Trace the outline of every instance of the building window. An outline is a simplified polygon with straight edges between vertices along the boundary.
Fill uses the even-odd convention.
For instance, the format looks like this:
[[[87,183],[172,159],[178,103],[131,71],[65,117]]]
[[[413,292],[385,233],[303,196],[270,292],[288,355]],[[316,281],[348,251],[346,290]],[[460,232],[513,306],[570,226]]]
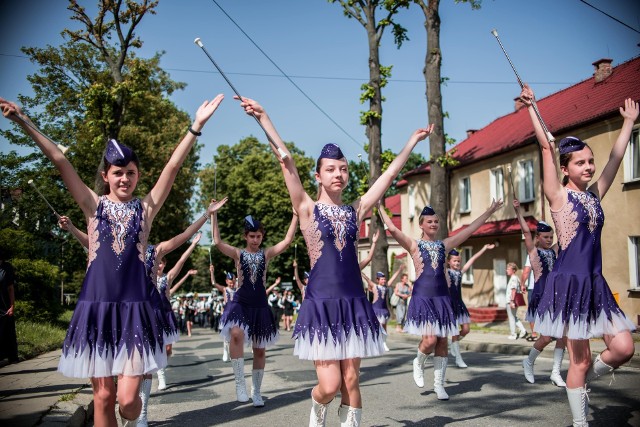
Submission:
[[[461,267],[465,265],[468,260],[473,256],[473,248],[469,246],[465,246],[467,247],[462,247],[460,252],[461,254]],[[467,271],[463,273],[461,280],[463,284],[473,284],[473,267],[471,266]]]
[[[625,182],[640,180],[640,128],[635,128],[632,133],[630,142],[625,153],[624,168],[624,178]]]
[[[519,200],[521,203],[532,202],[535,197],[535,185],[533,165],[533,160],[525,160],[518,163],[519,167],[518,173],[519,179]]]
[[[471,200],[470,181],[469,177],[460,178],[459,187],[460,204],[459,213],[467,213],[471,211]]]
[[[630,288],[640,290],[640,236],[631,236],[629,239],[629,257],[630,279]]]
[[[504,181],[503,170],[500,166],[500,168],[492,169],[490,172],[490,195],[492,200],[504,200]]]

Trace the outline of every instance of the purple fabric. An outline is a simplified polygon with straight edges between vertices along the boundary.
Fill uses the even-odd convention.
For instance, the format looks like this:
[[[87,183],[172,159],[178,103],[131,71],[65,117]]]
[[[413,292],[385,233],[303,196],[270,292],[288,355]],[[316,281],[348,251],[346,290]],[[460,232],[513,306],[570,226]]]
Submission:
[[[450,294],[452,307],[457,320],[463,318],[467,319],[470,315],[466,306],[463,300],[461,290],[462,272],[458,270],[448,269],[448,272],[450,280],[449,292]]]
[[[418,240],[418,252],[413,256],[416,269],[419,274],[414,283],[412,295],[407,311],[405,329],[412,334],[419,330],[433,330],[436,336],[458,335],[458,328],[457,319],[453,309],[450,296],[444,268],[446,259],[444,242],[440,241],[432,241]]]
[[[165,333],[176,338],[171,342],[176,342],[179,336],[179,327],[169,299],[168,290],[168,281],[166,273],[159,277],[157,276],[158,264],[155,245],[148,245],[145,256],[145,263],[149,277],[155,285],[161,298],[162,304],[160,308],[164,312],[164,316],[166,320],[165,326]]]
[[[79,297],[62,348],[64,364],[72,363],[73,357],[88,354],[90,359],[100,358],[105,360],[99,362],[108,368],[114,357],[125,351],[129,358],[136,359],[134,352],[144,355],[143,360],[152,362],[156,351],[164,351],[165,336],[172,330],[164,315],[162,299],[149,277],[144,260],[146,237],[142,205],[139,199],[123,203],[115,203],[102,196],[99,201],[95,218],[90,221],[88,232],[89,238],[89,264]],[[88,372],[77,373],[73,376],[91,377],[95,376],[90,367]],[[144,372],[155,367],[140,366]],[[166,361],[166,356],[162,353],[157,359]],[[114,367],[113,375],[117,374],[118,367]],[[64,365],[58,368],[65,374]]]
[[[376,285],[374,291],[377,295],[372,304],[374,312],[378,320],[382,319],[386,322],[390,316],[390,313],[387,306],[387,299],[388,287],[386,286]]]
[[[359,337],[361,354],[350,354],[351,349],[340,355],[341,359],[375,356],[383,352],[381,336],[381,328],[371,303],[367,300],[363,287],[357,256],[358,223],[355,209],[349,205],[335,206],[315,203],[313,223],[303,232],[311,260],[311,269],[304,299],[296,321],[293,336],[297,341],[304,340],[306,344],[298,343],[299,347],[316,346],[320,343],[330,343],[338,348],[345,344],[352,335]],[[321,354],[314,353],[313,360],[323,360]]]
[[[622,319],[629,329],[633,329],[633,325],[628,321],[616,302],[602,273],[602,259],[601,236],[604,219],[604,214],[599,200],[593,193],[575,191],[567,189],[567,202],[560,211],[552,213],[558,235],[559,253],[552,271],[548,273],[543,293],[537,304],[535,330],[544,335],[560,338],[568,327],[567,337],[574,339],[584,339],[604,334],[617,324],[617,319]]]
[[[540,271],[541,274],[535,281],[533,290],[529,300],[529,307],[528,305],[526,320],[531,322],[535,322],[535,316],[539,302],[543,295],[547,277],[554,265],[556,260],[556,252],[552,249],[546,249],[536,248],[537,257],[530,257],[531,267],[534,270]]]
[[[240,281],[240,286],[225,307],[221,321],[223,326],[223,331],[232,327],[237,326],[243,329],[248,340],[247,345],[254,343],[259,345],[263,343],[274,344],[278,335],[278,329],[268,304],[266,292],[264,285],[267,265],[263,249],[254,254],[242,249],[239,260],[238,277]]]

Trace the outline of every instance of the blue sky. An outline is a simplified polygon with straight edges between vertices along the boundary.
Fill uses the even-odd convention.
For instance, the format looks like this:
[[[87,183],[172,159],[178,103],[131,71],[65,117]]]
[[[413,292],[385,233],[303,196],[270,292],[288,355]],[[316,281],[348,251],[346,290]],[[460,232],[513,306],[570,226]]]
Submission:
[[[242,95],[257,99],[266,107],[283,138],[296,144],[314,158],[326,142],[339,143],[348,158],[356,159],[366,141],[358,113],[367,107],[359,103],[360,85],[368,79],[366,33],[356,21],[344,17],[339,5],[322,0],[216,0],[220,5],[267,54],[327,113],[351,136],[346,135],[309,102],[260,52],[221,11],[212,0],[161,0],[156,14],[145,17],[137,32],[145,44],[138,54],[147,57],[159,51],[166,51],[161,63],[174,80],[188,83],[187,89],[171,96],[173,101],[192,116],[200,103],[220,93],[227,95],[224,103],[206,127],[199,141],[205,145],[201,153],[202,163],[210,162],[218,144],[233,144],[252,134],[266,143],[266,139],[253,119],[245,115],[232,98],[233,93],[204,54],[192,41],[199,37]],[[442,75],[451,79],[443,89],[444,108],[450,115],[445,121],[445,133],[459,141],[464,140],[466,129],[478,129],[512,110],[519,89],[512,71],[490,30],[495,28],[523,80],[531,83],[540,98],[590,77],[593,72],[592,62],[607,57],[616,65],[638,55],[640,35],[577,0],[485,0],[480,10],[472,11],[468,5],[441,0],[441,45],[444,57]],[[393,65],[392,79],[383,91],[386,101],[383,106],[383,147],[398,152],[414,129],[428,124],[423,73],[426,44],[423,14],[416,6],[398,15],[397,20],[408,29],[410,40],[398,51],[389,32],[385,35],[380,51],[383,65]],[[37,70],[19,50],[21,46],[58,45],[61,41],[60,31],[66,27],[76,28],[64,1],[21,0],[0,2],[0,23],[3,33],[0,43],[0,96],[14,101],[18,94],[32,94],[26,77]],[[636,29],[640,29],[640,2],[631,0],[588,0],[592,4]],[[0,138],[2,152],[15,148]],[[426,155],[429,149],[425,143],[416,149]],[[83,1],[90,11],[96,1]],[[6,130],[8,123],[3,119],[0,127]]]

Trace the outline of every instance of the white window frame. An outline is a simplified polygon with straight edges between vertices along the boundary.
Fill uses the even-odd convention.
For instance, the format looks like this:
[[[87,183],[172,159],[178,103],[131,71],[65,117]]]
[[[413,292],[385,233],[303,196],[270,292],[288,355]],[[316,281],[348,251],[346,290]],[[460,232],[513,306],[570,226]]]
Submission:
[[[490,194],[491,200],[505,200],[504,183],[504,172],[502,167],[498,167],[490,170]]]
[[[473,256],[473,246],[465,246],[460,248],[461,260],[461,269],[465,265],[468,260]],[[461,284],[473,285],[473,275],[473,265],[467,271],[462,274]]]
[[[466,176],[461,178],[459,182],[459,196],[460,200],[459,207],[459,213],[467,213],[471,212],[471,182],[470,177]]]
[[[630,142],[627,147],[623,161],[624,165],[624,182],[629,182],[640,181],[640,127],[636,127],[632,132]],[[635,160],[636,172],[634,175],[634,162]]]
[[[630,287],[631,289],[640,291],[640,236],[629,236],[628,244],[629,262],[629,267]]]
[[[527,203],[535,200],[535,174],[533,164],[533,160],[527,159],[518,162],[519,196],[519,201],[522,203]]]

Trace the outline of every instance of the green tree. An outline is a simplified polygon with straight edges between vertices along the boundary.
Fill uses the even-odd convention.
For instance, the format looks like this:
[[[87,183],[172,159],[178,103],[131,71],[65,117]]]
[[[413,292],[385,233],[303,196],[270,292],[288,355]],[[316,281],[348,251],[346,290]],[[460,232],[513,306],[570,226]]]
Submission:
[[[434,124],[434,129],[429,138],[430,142],[430,161],[431,165],[430,176],[430,198],[429,203],[442,218],[448,218],[449,207],[447,201],[447,196],[449,192],[449,176],[447,170],[452,158],[447,155],[446,145],[447,140],[444,128],[444,117],[442,102],[441,86],[445,80],[441,77],[442,53],[440,46],[440,31],[441,21],[439,13],[440,0],[413,0],[423,11],[425,18],[425,27],[427,34],[427,50],[423,72],[426,84],[426,94],[429,123]],[[440,221],[439,238],[447,237],[449,231],[447,221]],[[481,0],[455,0],[456,3],[469,3],[474,10],[480,8]]]
[[[289,195],[283,179],[279,163],[266,144],[262,144],[254,137],[247,137],[234,146],[220,145],[214,158],[216,169],[210,164],[205,166],[201,173],[201,204],[203,205],[216,194],[217,198],[228,196],[230,201],[217,213],[221,236],[227,243],[243,249],[246,245],[243,236],[244,216],[251,214],[263,223],[266,231],[263,247],[271,246],[284,238],[292,217],[292,209]],[[294,254],[294,244],[298,246],[297,256],[300,268],[305,269],[309,262],[302,235],[298,233],[289,249],[271,261],[269,268],[268,282],[281,275],[283,281],[292,281],[292,262]],[[286,144],[294,158],[305,190],[313,196],[317,190],[311,178],[315,165],[313,160],[291,144]],[[231,259],[214,249],[212,255],[218,282],[222,283],[225,271],[236,271]]]
[[[67,156],[85,183],[91,186],[95,182],[97,169],[107,140],[114,137],[136,151],[141,161],[141,174],[137,194],[144,195],[151,189],[179,140],[183,137],[191,122],[189,114],[180,110],[168,99],[172,93],[183,88],[183,83],[173,81],[159,64],[162,53],[147,59],[136,56],[135,50],[142,46],[142,41],[136,34],[136,29],[146,14],[154,14],[157,1],[99,1],[97,15],[93,20],[75,0],[69,0],[70,19],[80,24],[80,29],[65,29],[62,33],[64,42],[59,46],[27,47],[21,49],[40,69],[28,77],[34,92],[33,97],[19,96],[19,103],[46,135],[70,147]],[[25,197],[11,199],[10,219],[20,229],[37,230],[34,236],[49,235],[48,239],[56,241],[58,235],[56,219],[27,183],[32,178],[60,214],[66,214],[81,230],[86,228],[84,216],[69,195],[53,165],[39,152],[22,158],[12,153],[1,158],[3,196],[21,190]],[[195,147],[185,162],[163,207],[155,219],[149,242],[166,240],[188,226],[197,175],[199,146]],[[86,259],[77,243],[69,244],[64,256],[64,270],[69,274],[86,268]],[[35,148],[32,140],[14,129],[1,134],[11,143]],[[3,227],[9,219],[3,218]]]
[[[382,103],[384,99],[382,95],[382,90],[391,74],[391,67],[380,65],[379,47],[385,30],[389,27],[393,35],[395,44],[400,47],[407,38],[405,29],[393,20],[401,9],[408,8],[411,0],[327,0],[332,3],[338,2],[342,8],[345,16],[358,22],[366,32],[368,43],[368,56],[369,82],[361,87],[363,91],[360,99],[362,103],[368,102],[369,109],[361,113],[361,124],[366,126],[365,133],[369,142],[369,184],[375,182],[380,176],[382,172],[381,156],[382,152]],[[372,262],[372,271],[388,271],[387,253],[388,245],[385,233],[381,233],[378,241]],[[382,225],[378,217],[374,215],[371,219],[370,238]],[[380,20],[376,16],[377,11],[384,15]]]

